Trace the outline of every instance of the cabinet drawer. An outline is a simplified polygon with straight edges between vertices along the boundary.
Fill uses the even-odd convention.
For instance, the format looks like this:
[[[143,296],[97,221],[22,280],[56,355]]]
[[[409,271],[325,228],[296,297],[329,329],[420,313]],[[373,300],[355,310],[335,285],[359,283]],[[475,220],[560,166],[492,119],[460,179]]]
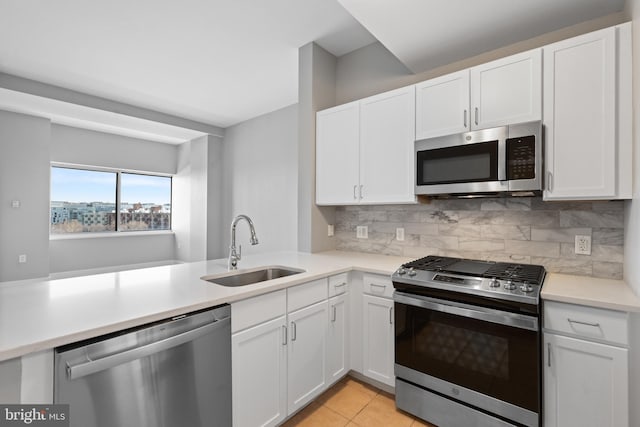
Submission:
[[[349,286],[348,279],[348,273],[343,273],[333,276],[329,277],[329,297],[331,297],[343,294],[348,291]]]
[[[363,293],[369,294],[381,297],[392,298],[393,292],[393,286],[391,281],[389,277],[385,276],[364,273],[363,278]]]
[[[295,286],[287,289],[287,311],[291,312],[310,305],[328,298],[327,278],[324,278],[300,285]]]
[[[552,302],[544,302],[544,327],[545,329],[592,339],[601,340],[622,345],[628,345],[628,330],[627,313],[623,312],[588,307],[577,305],[561,303],[550,301]]]
[[[242,330],[286,314],[286,289],[235,302],[231,304],[232,314],[231,318],[232,322],[232,333]]]

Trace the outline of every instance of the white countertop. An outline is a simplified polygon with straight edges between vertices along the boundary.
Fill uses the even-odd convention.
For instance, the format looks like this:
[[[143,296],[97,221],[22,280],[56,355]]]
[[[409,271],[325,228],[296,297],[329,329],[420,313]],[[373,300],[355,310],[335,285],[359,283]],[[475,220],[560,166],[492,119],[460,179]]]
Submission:
[[[241,269],[271,265],[278,265],[305,269],[304,273],[265,282],[239,287],[226,287],[205,282],[199,277],[227,272],[226,259],[172,265],[54,280],[32,280],[0,283],[0,361],[164,319],[224,303],[228,303],[353,269],[389,275],[401,264],[411,260],[407,258],[358,253],[332,251],[318,254],[284,252],[244,256],[239,265]]]
[[[640,312],[640,299],[624,281],[553,273],[549,273],[545,279],[541,294],[541,298],[545,300],[556,301],[622,311],[631,312]]]
[[[411,260],[407,258],[352,252],[331,251],[316,254],[284,252],[244,256],[240,263],[240,270],[262,266],[277,265],[305,269],[304,273],[242,287],[225,287],[200,280],[202,276],[227,272],[226,259],[172,265],[54,280],[31,280],[0,283],[0,361],[110,333],[225,303],[229,303],[339,273],[354,270],[389,275],[400,265]],[[640,312],[640,300],[623,281],[549,273],[540,296],[544,299],[618,310]]]

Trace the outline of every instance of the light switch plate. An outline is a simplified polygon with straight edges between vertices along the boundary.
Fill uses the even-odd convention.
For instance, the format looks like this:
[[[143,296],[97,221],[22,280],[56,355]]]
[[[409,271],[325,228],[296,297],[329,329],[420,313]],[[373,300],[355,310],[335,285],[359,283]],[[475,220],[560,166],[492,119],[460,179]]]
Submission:
[[[396,228],[396,240],[399,241],[404,241],[405,239],[405,229],[400,227],[398,228]]]
[[[330,237],[334,236],[335,231],[334,226],[333,224],[328,224],[328,228],[327,232],[328,237]]]

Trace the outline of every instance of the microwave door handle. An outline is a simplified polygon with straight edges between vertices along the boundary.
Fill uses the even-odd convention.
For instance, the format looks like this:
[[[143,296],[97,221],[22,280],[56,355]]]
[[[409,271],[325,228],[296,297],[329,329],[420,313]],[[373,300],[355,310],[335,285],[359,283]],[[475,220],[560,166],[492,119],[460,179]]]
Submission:
[[[498,141],[498,181],[506,181],[506,146],[507,145],[506,138],[500,138]]]

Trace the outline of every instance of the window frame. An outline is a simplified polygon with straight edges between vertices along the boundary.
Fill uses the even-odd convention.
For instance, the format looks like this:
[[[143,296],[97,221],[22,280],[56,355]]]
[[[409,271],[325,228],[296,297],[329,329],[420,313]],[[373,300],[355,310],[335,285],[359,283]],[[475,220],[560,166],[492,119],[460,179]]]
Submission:
[[[56,162],[50,162],[50,179],[49,202],[49,239],[87,238],[96,237],[109,237],[127,235],[171,234],[173,234],[173,182],[174,174],[158,172],[153,172],[119,168],[104,167],[100,166],[75,164]],[[56,168],[73,169],[91,172],[102,172],[115,173],[116,177],[115,194],[115,230],[111,231],[97,232],[59,233],[51,233],[51,189],[52,191],[51,180],[52,168]],[[169,228],[165,229],[149,230],[121,230],[121,223],[120,212],[122,188],[121,190],[122,179],[121,174],[128,174],[168,178],[170,179],[170,201],[171,211],[169,219]]]

